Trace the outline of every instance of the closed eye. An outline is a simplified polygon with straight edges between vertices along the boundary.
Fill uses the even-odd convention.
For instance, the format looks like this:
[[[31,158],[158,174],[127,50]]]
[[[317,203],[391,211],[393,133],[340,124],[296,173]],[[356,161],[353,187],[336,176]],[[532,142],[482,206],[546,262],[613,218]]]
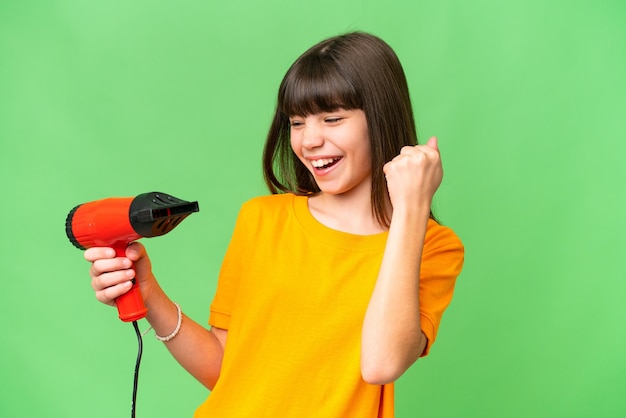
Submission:
[[[335,123],[339,122],[344,118],[340,117],[328,117],[330,118],[325,118],[325,122],[330,123]]]

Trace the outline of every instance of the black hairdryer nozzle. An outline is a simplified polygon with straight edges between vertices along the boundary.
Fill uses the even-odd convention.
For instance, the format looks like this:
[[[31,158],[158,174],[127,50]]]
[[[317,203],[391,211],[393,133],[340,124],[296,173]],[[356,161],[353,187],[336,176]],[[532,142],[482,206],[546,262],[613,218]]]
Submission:
[[[139,195],[132,201],[129,212],[130,222],[134,230],[140,235],[144,237],[153,237],[163,235],[169,232],[190,214],[199,211],[199,206],[197,201],[191,202],[182,200],[167,194],[158,192],[152,192]]]

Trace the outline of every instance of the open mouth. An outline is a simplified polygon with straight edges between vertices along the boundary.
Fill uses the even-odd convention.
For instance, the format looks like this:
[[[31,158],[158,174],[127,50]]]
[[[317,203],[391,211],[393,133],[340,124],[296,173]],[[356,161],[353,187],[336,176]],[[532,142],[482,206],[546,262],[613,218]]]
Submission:
[[[311,161],[312,166],[316,169],[321,170],[327,169],[335,165],[341,158],[342,157],[338,157],[334,158],[325,158]]]

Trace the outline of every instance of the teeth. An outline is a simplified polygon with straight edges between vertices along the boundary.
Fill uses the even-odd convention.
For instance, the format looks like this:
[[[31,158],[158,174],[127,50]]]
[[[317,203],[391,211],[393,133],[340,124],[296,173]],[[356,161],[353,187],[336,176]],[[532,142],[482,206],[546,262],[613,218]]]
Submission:
[[[330,164],[338,160],[340,158],[334,158],[336,159],[330,158],[325,158],[327,159],[312,160],[311,163],[315,168],[320,168]]]

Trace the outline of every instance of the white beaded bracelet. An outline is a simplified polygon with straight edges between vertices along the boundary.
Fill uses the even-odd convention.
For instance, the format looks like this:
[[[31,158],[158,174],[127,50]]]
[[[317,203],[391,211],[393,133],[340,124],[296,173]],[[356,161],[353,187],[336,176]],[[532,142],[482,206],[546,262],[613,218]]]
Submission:
[[[178,321],[176,327],[173,332],[169,335],[164,337],[162,337],[155,333],[155,338],[160,341],[163,342],[167,342],[171,340],[175,337],[176,337],[180,330],[182,322],[182,312],[179,304],[175,302],[174,303],[175,307],[176,306],[178,314]]]

